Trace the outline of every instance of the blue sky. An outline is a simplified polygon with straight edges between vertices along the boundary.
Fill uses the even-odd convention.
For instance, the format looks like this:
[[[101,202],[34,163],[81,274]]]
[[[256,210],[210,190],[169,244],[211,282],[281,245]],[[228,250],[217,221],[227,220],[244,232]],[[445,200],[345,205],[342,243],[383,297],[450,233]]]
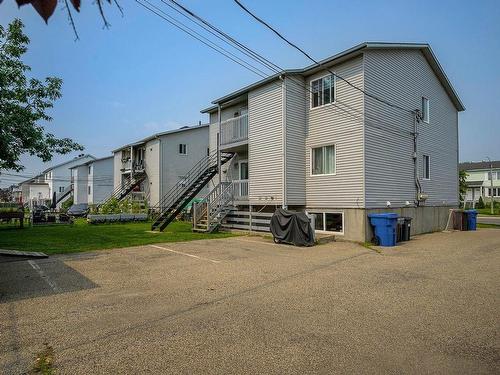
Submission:
[[[61,137],[71,137],[85,146],[87,152],[99,157],[108,155],[116,147],[152,133],[208,120],[199,110],[209,105],[212,100],[259,78],[168,24],[130,0],[120,0],[125,12],[123,18],[116,7],[106,6],[105,10],[111,24],[111,29],[104,29],[96,8],[91,1],[86,1],[80,13],[74,15],[80,38],[76,43],[64,9],[60,6],[46,25],[30,6],[18,9],[13,0],[5,0],[0,7],[0,23],[5,26],[16,17],[20,17],[26,25],[25,31],[31,39],[30,49],[25,58],[35,77],[58,76],[64,80],[63,95],[52,112],[54,120],[46,129]],[[316,0],[314,8],[322,10],[317,13],[312,12],[311,1],[277,1],[245,0],[245,4],[319,59],[329,56],[364,41],[429,42],[467,109],[460,117],[460,160],[500,159],[500,76],[497,63],[500,59],[500,1],[494,1],[350,1]],[[209,1],[181,0],[185,5],[281,66],[287,68],[301,67],[310,63],[306,58],[279,40],[244,14],[231,0]],[[33,174],[47,167],[35,158],[24,157],[25,175]],[[71,156],[55,156],[53,163],[59,162]],[[151,0],[167,11],[171,11],[158,0]],[[3,177],[2,185],[9,184]]]

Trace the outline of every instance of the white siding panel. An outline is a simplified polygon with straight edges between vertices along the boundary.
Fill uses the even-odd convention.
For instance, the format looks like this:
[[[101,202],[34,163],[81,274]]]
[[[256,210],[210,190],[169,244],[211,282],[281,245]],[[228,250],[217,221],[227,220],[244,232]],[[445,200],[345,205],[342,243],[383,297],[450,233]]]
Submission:
[[[457,111],[423,55],[420,51],[396,50],[373,50],[365,53],[365,87],[369,92],[409,109],[420,109],[422,95],[430,99],[430,124],[420,123],[418,131],[418,152],[419,176],[422,177],[422,154],[428,154],[431,159],[431,181],[421,180],[423,191],[430,195],[424,205],[456,205],[458,201],[458,134]],[[416,194],[413,165],[413,142],[411,133],[413,129],[413,116],[400,110],[391,108],[368,97],[365,104],[366,118],[366,200],[368,208],[383,207],[389,200],[393,207],[404,206],[406,201],[413,203]]]
[[[363,120],[364,98],[362,93],[341,80],[337,78],[336,103],[316,108],[310,109],[310,91],[307,91],[308,102],[306,106],[307,125],[306,130],[306,202],[308,208],[335,208],[364,207],[363,170],[364,149],[363,138]],[[310,176],[310,148],[329,144],[336,144],[336,175],[322,176]],[[360,56],[330,69],[358,87],[363,87],[363,58]],[[328,72],[324,71],[309,77],[306,81],[309,86],[311,81],[327,74]]]
[[[282,109],[282,90],[281,85],[274,82],[250,92],[248,96],[249,128],[249,199],[252,204],[282,204],[283,158],[282,120],[283,116]]]

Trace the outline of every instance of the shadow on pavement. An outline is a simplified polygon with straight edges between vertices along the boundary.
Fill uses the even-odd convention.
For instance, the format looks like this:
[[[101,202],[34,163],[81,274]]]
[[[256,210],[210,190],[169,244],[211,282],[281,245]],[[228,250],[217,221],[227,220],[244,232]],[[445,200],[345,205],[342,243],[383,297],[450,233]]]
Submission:
[[[0,255],[0,303],[4,303],[14,301],[58,294],[94,288],[99,286],[77,271],[67,265],[61,260],[56,258],[40,259],[29,259],[21,260],[18,256],[15,260],[10,257],[5,258]]]

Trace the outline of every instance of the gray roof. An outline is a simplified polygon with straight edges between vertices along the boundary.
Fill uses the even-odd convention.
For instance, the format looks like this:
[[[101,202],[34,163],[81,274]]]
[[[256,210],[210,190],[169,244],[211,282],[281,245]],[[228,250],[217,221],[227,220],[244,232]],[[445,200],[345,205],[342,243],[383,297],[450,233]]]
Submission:
[[[490,169],[490,162],[488,161],[480,161],[478,162],[463,162],[459,164],[459,170],[466,170],[464,171],[471,170],[486,170]],[[492,165],[492,167],[496,169],[500,168],[500,161],[491,161]]]
[[[113,155],[112,155],[110,156],[109,156],[98,158],[89,161],[83,162],[85,163],[78,164],[70,168],[71,169],[73,169],[82,166],[87,165],[104,160],[108,159],[112,159],[113,157]]]
[[[81,156],[78,156],[72,159],[50,167],[41,172],[41,176],[42,175],[53,169],[63,166],[67,164],[75,161],[81,159],[89,157],[90,157],[94,159],[96,158],[92,155],[88,154],[85,154]]]
[[[360,54],[364,49],[416,49],[421,50],[431,67],[443,86],[458,111],[463,111],[465,108],[438,61],[429,44],[423,43],[398,43],[376,42],[364,42],[349,49],[320,61],[319,64],[313,64],[301,69],[287,69],[235,91],[229,94],[212,101],[213,106],[203,109],[200,113],[209,113],[217,110],[217,105],[237,98],[247,93],[252,90],[277,79],[283,75],[301,74],[305,76],[313,74],[324,69],[325,65],[337,64],[352,58]]]
[[[128,147],[140,145],[157,138],[163,136],[176,133],[204,128],[209,126],[209,124],[200,124],[202,125],[188,126],[184,126],[180,128],[176,129],[169,130],[162,132],[156,133],[150,136],[140,140],[136,142],[130,143],[113,150],[112,151],[113,153]]]

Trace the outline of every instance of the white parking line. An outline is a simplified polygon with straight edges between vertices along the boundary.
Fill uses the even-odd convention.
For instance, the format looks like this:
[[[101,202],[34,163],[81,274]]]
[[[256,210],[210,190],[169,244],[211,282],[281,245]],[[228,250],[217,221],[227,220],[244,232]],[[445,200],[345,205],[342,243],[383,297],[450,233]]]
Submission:
[[[164,250],[172,252],[177,254],[186,256],[202,260],[208,261],[214,263],[220,263],[221,261],[211,259],[198,256],[191,254],[186,253],[178,251],[164,247],[155,245],[149,245],[149,246]]]
[[[44,279],[47,284],[51,287],[54,292],[59,292],[60,290],[56,283],[48,277],[45,273],[34,260],[28,260],[28,262],[32,267],[40,276],[43,280]]]

